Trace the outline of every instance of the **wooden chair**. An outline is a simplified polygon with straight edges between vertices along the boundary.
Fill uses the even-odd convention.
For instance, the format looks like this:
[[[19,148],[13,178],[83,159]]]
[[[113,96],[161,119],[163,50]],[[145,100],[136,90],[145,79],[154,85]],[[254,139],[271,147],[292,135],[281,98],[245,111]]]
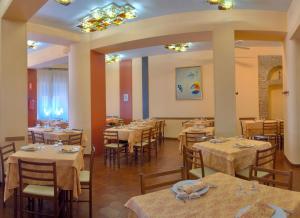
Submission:
[[[148,129],[146,129],[142,130],[141,137],[140,141],[136,144],[135,143],[134,148],[135,160],[137,160],[138,155],[140,152],[141,161],[142,165],[144,161],[144,153],[147,152],[148,152],[148,160],[152,159],[151,158],[151,135],[152,129],[150,128]]]
[[[140,174],[140,180],[141,190],[141,194],[145,194],[146,192],[150,192],[156,190],[160,188],[164,188],[172,185],[184,179],[184,172],[183,168],[178,169],[174,170],[148,174]],[[162,181],[164,177],[168,177],[164,179],[167,181]],[[147,184],[151,182],[152,180],[153,182],[151,184]],[[156,180],[160,181],[159,182],[155,182]],[[174,177],[178,177],[176,178],[174,180]]]
[[[116,159],[117,161],[118,168],[120,168],[120,164],[121,154],[124,153],[125,153],[127,160],[128,163],[128,147],[126,143],[121,143],[119,139],[118,132],[119,131],[104,131],[103,135],[104,137],[104,163],[106,166],[108,158],[109,160],[110,165],[112,160],[114,165]]]
[[[276,121],[269,121],[267,122],[263,122],[263,134],[261,135],[257,135],[253,137],[255,140],[266,141],[270,142],[273,145],[278,146],[278,122]]]
[[[157,159],[158,150],[159,140],[159,125],[155,125],[155,126],[156,127],[152,128],[151,135],[151,145],[154,149],[155,151],[155,155]]]
[[[281,150],[284,150],[284,121],[280,121],[279,124],[279,145]]]
[[[253,121],[257,118],[253,117],[241,117],[239,118],[241,130],[241,135],[244,136],[244,132],[243,123],[245,121]]]
[[[157,122],[159,122],[159,144],[162,145],[160,144],[164,143],[165,137],[165,120],[161,120]]]
[[[183,126],[191,120],[186,120],[188,121],[183,121],[182,123],[182,127]]]
[[[69,135],[68,144],[71,145],[81,145],[82,143],[82,131],[81,133],[75,134],[73,134]]]
[[[89,191],[89,199],[87,200],[79,200],[76,202],[88,202],[89,204],[89,218],[92,218],[92,192],[93,170],[94,162],[95,148],[93,145],[92,148],[90,157],[90,161],[89,170],[84,170],[80,172],[80,179],[81,189],[84,189]]]
[[[185,175],[188,177],[186,178],[190,178],[190,174],[191,175],[198,178],[202,178],[206,176],[211,175],[217,172],[216,170],[204,166],[202,152],[201,150],[197,150],[184,146],[183,149],[184,163]]]
[[[215,122],[215,118],[213,117],[204,117],[204,119],[207,119],[205,120],[210,121],[210,125],[207,127],[214,127]]]
[[[15,143],[13,142],[9,144],[7,144],[5,145],[0,147],[0,154],[1,168],[2,176],[3,194],[3,208],[5,207],[4,196],[4,190],[5,184],[6,172],[8,165],[7,166],[7,161],[10,155],[16,152]]]
[[[256,180],[260,183],[265,185],[277,187],[284,188],[291,190],[292,190],[293,186],[293,172],[291,171],[283,171],[271,169],[268,169],[254,166],[250,166],[250,180]],[[265,174],[274,175],[270,177],[262,177],[256,176],[260,174],[259,172],[261,172]],[[274,179],[276,178],[281,178],[279,179]]]
[[[23,218],[24,214],[52,217],[58,218],[60,213],[64,209],[63,206],[64,206],[59,200],[62,194],[57,185],[56,163],[54,162],[46,163],[25,161],[18,159],[19,171],[19,191],[20,203],[19,207],[20,217]],[[41,209],[40,203],[37,211],[35,208],[35,200],[41,201],[46,200],[53,202],[53,213],[43,212]],[[28,208],[24,208],[24,199],[30,199],[29,205],[32,205]],[[36,185],[38,184],[45,184],[43,185]]]
[[[44,134],[41,132],[33,132],[33,141],[34,145],[36,143],[45,143],[45,141]]]
[[[28,131],[27,134],[27,138],[28,144],[33,143],[33,137],[34,139],[33,132],[34,131]]]
[[[83,132],[83,129],[81,128],[73,128],[72,130],[74,131]]]
[[[185,146],[190,147],[194,145],[196,143],[207,141],[211,139],[212,138],[211,136],[207,136],[205,132],[186,132],[185,135]]]
[[[253,166],[267,168],[265,167],[271,166],[272,169],[275,169],[276,163],[276,146],[271,146],[273,147],[261,150],[257,150],[256,153],[255,165]],[[243,179],[249,180],[250,178],[250,166],[237,172],[236,171],[236,176]],[[258,175],[255,176],[259,177],[264,177],[268,175],[264,172],[258,172]]]

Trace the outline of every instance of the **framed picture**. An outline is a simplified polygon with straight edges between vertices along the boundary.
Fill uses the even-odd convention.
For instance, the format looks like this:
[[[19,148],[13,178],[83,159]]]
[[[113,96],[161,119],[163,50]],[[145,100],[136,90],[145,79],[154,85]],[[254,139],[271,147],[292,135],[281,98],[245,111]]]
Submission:
[[[201,100],[203,96],[202,74],[200,65],[195,67],[190,67],[176,68],[176,99],[179,100]]]

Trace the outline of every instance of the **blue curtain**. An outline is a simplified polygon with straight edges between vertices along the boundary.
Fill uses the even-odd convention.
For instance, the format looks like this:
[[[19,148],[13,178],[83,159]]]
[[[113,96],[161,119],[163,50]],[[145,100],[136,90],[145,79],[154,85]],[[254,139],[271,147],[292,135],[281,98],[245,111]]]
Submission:
[[[39,120],[61,120],[68,121],[68,71],[64,70],[55,70],[44,69],[38,70],[37,77],[37,115]]]

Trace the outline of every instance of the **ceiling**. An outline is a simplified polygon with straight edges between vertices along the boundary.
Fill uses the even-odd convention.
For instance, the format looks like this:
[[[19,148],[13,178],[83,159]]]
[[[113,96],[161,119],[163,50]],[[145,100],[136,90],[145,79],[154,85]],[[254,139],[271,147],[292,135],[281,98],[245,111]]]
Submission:
[[[117,54],[121,55],[122,60],[123,59],[128,59],[140,57],[150,56],[168,54],[173,54],[176,52],[165,49],[163,45],[159,46],[156,46],[143,48],[124,51],[110,54]],[[255,47],[280,47],[282,46],[280,42],[266,41],[241,41],[241,43],[239,43],[239,46],[252,48]],[[211,42],[193,42],[191,46],[187,51],[188,52],[204,50],[211,50],[212,46]]]
[[[74,2],[68,6],[59,5],[55,0],[49,0],[30,21],[32,22],[49,26],[71,30],[76,31],[75,27],[80,19],[87,15],[89,11],[97,7],[102,7],[112,2],[107,0],[73,0]],[[216,6],[212,6],[207,3],[206,0],[129,0],[125,1],[120,0],[116,0],[115,3],[119,4],[123,4],[127,2],[134,6],[137,10],[138,17],[134,21],[148,18],[170,14],[202,10],[216,10]],[[288,8],[292,0],[235,0],[235,9],[271,10],[278,11],[287,11]]]

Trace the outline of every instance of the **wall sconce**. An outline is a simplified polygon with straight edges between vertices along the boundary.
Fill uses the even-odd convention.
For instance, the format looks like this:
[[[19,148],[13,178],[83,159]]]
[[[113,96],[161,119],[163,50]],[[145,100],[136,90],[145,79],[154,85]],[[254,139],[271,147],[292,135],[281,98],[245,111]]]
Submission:
[[[236,96],[240,94],[239,93],[237,90],[235,93]]]
[[[283,91],[282,94],[288,96],[289,95],[289,91],[285,90],[287,91]]]

